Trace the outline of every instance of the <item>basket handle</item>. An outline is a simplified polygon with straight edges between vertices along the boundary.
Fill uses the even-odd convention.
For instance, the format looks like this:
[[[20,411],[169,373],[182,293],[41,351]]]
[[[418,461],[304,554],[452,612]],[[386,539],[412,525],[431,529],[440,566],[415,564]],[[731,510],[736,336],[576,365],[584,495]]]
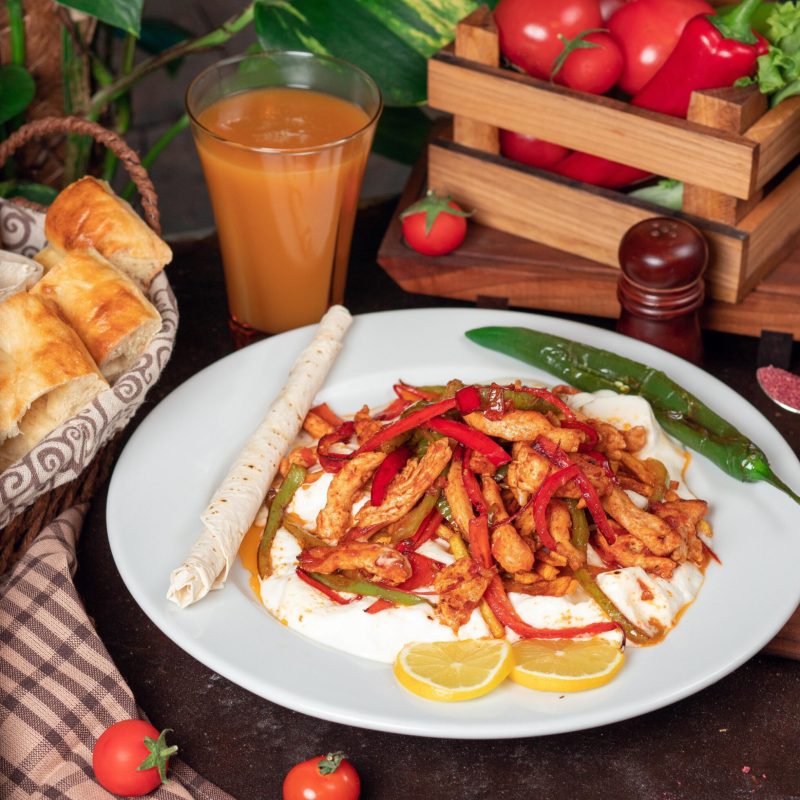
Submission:
[[[76,116],[46,117],[24,124],[4,141],[0,143],[0,168],[16,150],[30,141],[54,134],[75,134],[91,136],[95,141],[107,147],[122,163],[140,195],[145,221],[157,234],[161,234],[160,217],[157,205],[158,197],[152,182],[135,151],[116,133],[94,122]],[[42,211],[47,210],[36,204],[27,202],[28,205]]]

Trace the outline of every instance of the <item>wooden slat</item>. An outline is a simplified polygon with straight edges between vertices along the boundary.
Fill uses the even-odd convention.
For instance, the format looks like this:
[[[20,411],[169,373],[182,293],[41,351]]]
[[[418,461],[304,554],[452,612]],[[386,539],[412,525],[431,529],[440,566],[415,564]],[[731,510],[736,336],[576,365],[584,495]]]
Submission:
[[[494,67],[499,65],[500,56],[498,32],[492,15],[487,6],[481,6],[459,23],[456,29],[455,53],[460,58]],[[499,153],[499,132],[496,126],[475,120],[458,114],[453,121],[453,139],[460,144],[491,153]]]
[[[780,104],[763,116],[746,131],[745,136],[760,145],[760,153],[755,185],[757,189],[763,186],[800,153],[800,97],[793,97]]]
[[[666,212],[649,204],[638,202],[619,194],[554,176],[526,167],[508,165],[500,158],[465,150],[452,143],[438,140],[429,147],[429,184],[433,189],[446,192],[476,211],[475,219],[487,225],[616,267],[619,242],[626,231],[637,222]],[[702,227],[709,242],[711,257],[707,278],[709,296],[733,302],[738,299],[739,275],[742,265],[747,237],[734,229],[692,219]]]
[[[747,256],[740,294],[742,296],[755,285],[778,263],[784,259],[793,249],[796,241],[800,219],[800,167],[798,167],[773,190],[766,197],[737,227],[749,234],[749,239]]]
[[[442,52],[429,61],[428,81],[429,103],[433,108],[525,133],[673,178],[693,183],[744,199],[753,192],[758,158],[758,145],[748,139],[651,112],[605,97],[579,93],[508,70],[477,65]]]
[[[693,92],[687,117],[690,121],[734,134],[743,134],[767,111],[767,99],[754,86],[719,90]],[[688,183],[684,185],[683,208],[686,213],[734,225],[750,212],[762,198],[762,192],[757,192],[746,201],[714,190]]]

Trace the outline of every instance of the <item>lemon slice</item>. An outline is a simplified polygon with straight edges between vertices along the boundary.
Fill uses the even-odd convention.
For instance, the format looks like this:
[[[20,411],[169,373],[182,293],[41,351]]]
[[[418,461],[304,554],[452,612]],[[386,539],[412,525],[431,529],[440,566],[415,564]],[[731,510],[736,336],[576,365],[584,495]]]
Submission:
[[[617,645],[603,638],[594,638],[587,640],[520,640],[512,646],[515,665],[511,673],[512,680],[531,689],[555,692],[576,692],[596,688],[611,681],[623,664],[624,655]]]
[[[508,676],[513,666],[513,658],[510,644],[504,640],[476,639],[456,641],[427,643],[411,643],[404,646],[395,660],[394,673],[400,684],[413,693],[430,700],[451,702],[472,699],[490,692]]]

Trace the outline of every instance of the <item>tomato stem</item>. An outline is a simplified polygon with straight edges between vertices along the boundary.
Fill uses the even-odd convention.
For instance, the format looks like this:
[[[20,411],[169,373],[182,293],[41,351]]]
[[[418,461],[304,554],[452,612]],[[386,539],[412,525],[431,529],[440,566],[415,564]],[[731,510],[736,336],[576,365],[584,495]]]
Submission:
[[[138,771],[144,771],[153,768],[157,769],[162,784],[167,783],[166,771],[168,759],[178,751],[177,745],[167,746],[166,741],[166,734],[173,729],[165,728],[159,735],[157,741],[149,737],[144,737],[144,743],[150,753],[137,768]]]
[[[321,759],[318,764],[319,774],[326,775],[334,773],[339,767],[341,763],[346,757],[342,751],[335,751],[328,754]]]

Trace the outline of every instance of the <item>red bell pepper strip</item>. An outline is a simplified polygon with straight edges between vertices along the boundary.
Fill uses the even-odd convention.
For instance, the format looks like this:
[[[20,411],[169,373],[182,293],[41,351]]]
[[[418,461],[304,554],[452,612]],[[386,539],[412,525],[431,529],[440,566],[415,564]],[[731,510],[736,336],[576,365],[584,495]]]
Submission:
[[[495,575],[488,587],[484,596],[490,608],[501,623],[516,633],[522,638],[537,639],[548,639],[571,638],[586,635],[594,635],[614,630],[618,627],[617,623],[610,621],[593,623],[585,626],[559,629],[549,629],[535,628],[524,621],[519,615],[511,602],[499,576]]]
[[[503,387],[493,383],[486,392],[486,408],[483,415],[488,419],[493,420],[498,420],[503,418],[507,412],[508,406],[506,399],[505,390]]]
[[[333,601],[338,604],[343,605],[349,604],[350,600],[344,598],[334,590],[327,586],[319,582],[312,577],[304,570],[298,567],[296,571],[297,576],[304,582],[310,586],[316,589]]]
[[[488,518],[486,514],[481,514],[469,520],[469,528],[468,533],[470,554],[475,561],[486,569],[491,568],[492,564],[491,544],[489,537],[489,533]]]
[[[714,561],[721,565],[722,563],[720,559],[713,549],[701,538],[699,537],[703,548]]]
[[[501,446],[485,434],[463,423],[441,417],[436,417],[427,421],[428,427],[435,431],[451,438],[483,454],[495,467],[509,462],[511,457]]]
[[[756,72],[758,57],[768,52],[768,43],[761,35],[752,30],[752,18],[761,5],[761,0],[745,0],[731,10],[721,14],[695,17],[687,23],[676,46],[661,68],[632,100],[633,105],[679,117],[686,117],[692,92],[697,90],[730,87],[741,78],[749,77]]]
[[[596,430],[591,425],[573,418],[572,420],[565,420],[561,422],[561,427],[566,428],[576,429],[580,431],[585,435],[586,439],[579,447],[579,451],[582,452],[593,450],[599,442],[599,436]]]
[[[403,411],[411,405],[411,401],[410,401],[397,398],[384,409],[384,410],[374,417],[376,420],[383,421],[387,421],[395,419],[401,415]]]
[[[401,382],[397,382],[393,387],[394,391],[400,399],[415,402],[419,400],[436,400],[440,395],[436,393],[428,391]]]
[[[419,528],[410,541],[412,554],[416,550],[423,544],[434,536],[436,531],[444,519],[438,508],[434,508],[422,523]]]
[[[615,542],[616,536],[610,525],[597,493],[591,482],[579,468],[574,478],[586,503],[588,509],[599,531],[610,545]],[[557,445],[545,437],[539,435],[534,444],[534,448],[557,466],[563,469],[573,464],[566,453]]]
[[[326,422],[335,427],[341,426],[344,422],[339,416],[335,414],[325,402],[311,408],[310,412],[315,414],[320,417]]]
[[[471,450],[465,448],[462,466],[462,477],[467,494],[471,503],[480,514],[486,513],[486,507],[482,492],[474,473],[469,466]]]
[[[410,451],[405,447],[400,447],[386,456],[374,473],[371,490],[370,501],[372,506],[380,506],[386,497],[389,485],[393,479],[401,470],[411,456]]]
[[[555,492],[569,481],[577,478],[580,468],[576,463],[561,469],[557,472],[550,474],[545,480],[534,498],[533,511],[536,531],[542,544],[550,550],[556,550],[556,543],[549,529],[546,515],[547,507]]]
[[[472,384],[471,386],[466,386],[456,392],[455,397],[457,406],[461,414],[464,415],[480,410],[481,406],[481,397],[479,389]]]
[[[385,599],[379,598],[372,603],[369,607],[365,609],[365,612],[369,614],[375,614],[386,609],[395,607],[395,604]]]
[[[353,435],[355,429],[353,421],[346,421],[332,432],[321,437],[317,446],[317,454],[320,464],[325,472],[336,473],[340,471],[345,462],[352,458],[353,453],[333,453],[329,450],[334,444],[346,441]]]
[[[422,587],[432,585],[436,575],[442,567],[442,564],[419,553],[411,552],[407,555],[412,568],[412,576],[395,588],[405,591],[410,591]],[[366,609],[367,613],[373,614],[394,606],[395,604],[381,597]]]
[[[356,451],[355,455],[376,450],[394,437],[411,430],[428,421],[432,418],[440,415],[454,408],[456,404],[455,398],[449,398],[431,404],[419,409],[387,426],[366,442]]]

